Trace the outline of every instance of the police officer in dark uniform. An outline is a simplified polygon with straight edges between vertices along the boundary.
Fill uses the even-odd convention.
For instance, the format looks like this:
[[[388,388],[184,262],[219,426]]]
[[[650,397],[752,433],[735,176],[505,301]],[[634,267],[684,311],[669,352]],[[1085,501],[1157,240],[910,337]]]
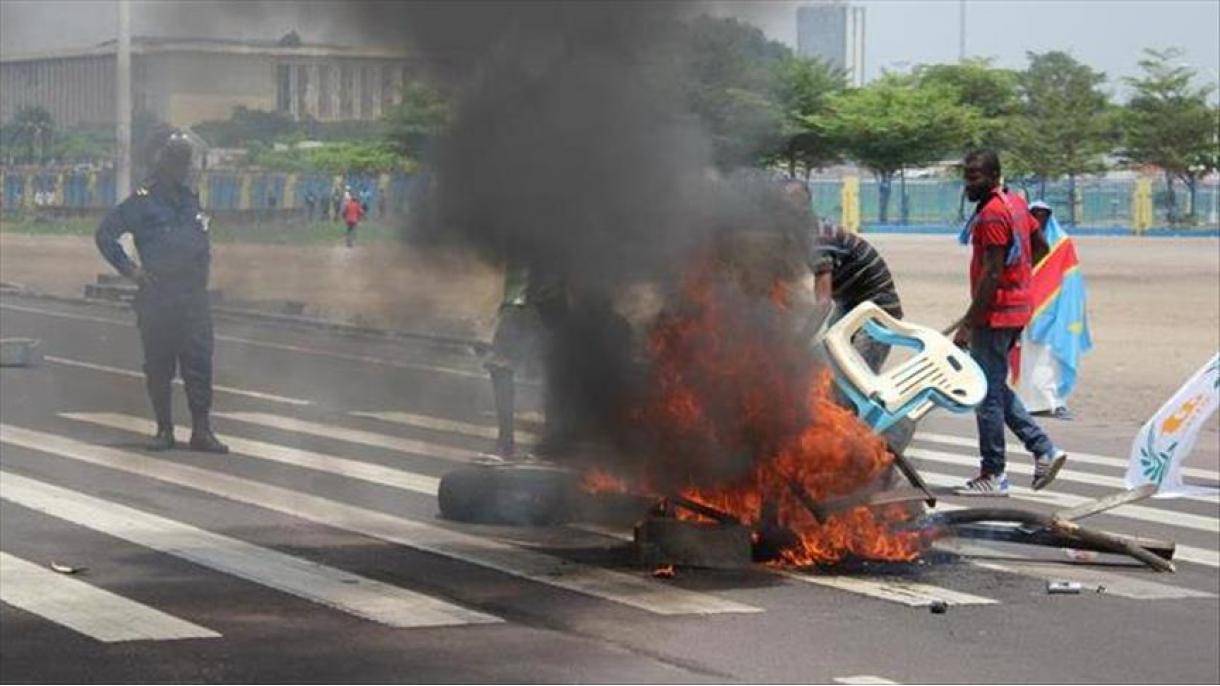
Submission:
[[[202,212],[197,195],[186,185],[191,166],[192,146],[185,134],[175,131],[162,134],[152,160],[152,172],[146,183],[105,216],[95,233],[95,241],[103,257],[119,272],[139,285],[134,304],[144,353],[146,384],[157,424],[156,436],[149,447],[155,451],[175,448],[172,413],[172,382],[176,372],[181,373],[193,422],[190,446],[193,450],[227,454],[228,448],[216,438],[211,428],[213,331],[207,290],[210,256],[209,220]],[[129,231],[133,236],[141,264],[135,264],[117,240]]]

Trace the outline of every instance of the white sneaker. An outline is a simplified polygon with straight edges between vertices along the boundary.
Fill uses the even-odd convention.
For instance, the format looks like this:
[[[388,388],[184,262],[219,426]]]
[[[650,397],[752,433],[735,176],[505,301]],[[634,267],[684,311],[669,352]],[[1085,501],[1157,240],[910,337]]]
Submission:
[[[954,493],[963,496],[986,497],[1007,497],[1009,493],[1009,483],[1006,473],[996,474],[982,474],[970,480],[963,486],[955,489]]]

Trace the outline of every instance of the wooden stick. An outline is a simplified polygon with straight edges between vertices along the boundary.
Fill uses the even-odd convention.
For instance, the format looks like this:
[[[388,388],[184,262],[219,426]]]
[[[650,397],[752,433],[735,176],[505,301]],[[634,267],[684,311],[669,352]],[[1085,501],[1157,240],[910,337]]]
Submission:
[[[1173,563],[1160,557],[1137,545],[1130,539],[1082,527],[1075,523],[1029,511],[1012,508],[972,508],[936,514],[923,519],[922,524],[930,528],[934,537],[937,529],[950,534],[956,525],[983,522],[1014,522],[1038,529],[1043,529],[1088,543],[1106,551],[1125,554],[1144,563],[1156,571],[1167,572],[1177,571]]]
[[[1159,487],[1155,484],[1146,484],[1136,488],[1115,493],[1111,495],[1084,503],[1071,508],[1056,511],[1053,516],[1058,519],[1065,521],[1075,521],[1096,514],[1104,512],[1119,506],[1144,499],[1154,494]]]
[[[976,523],[978,524],[962,524],[954,527],[954,535],[967,539],[1042,546],[1056,548],[1074,548],[1104,552],[1114,552],[1111,546],[1098,547],[1076,537],[1069,537],[1059,532],[1041,528],[1030,530],[1009,524]],[[1120,536],[1116,538],[1128,540],[1133,544],[1150,552],[1164,559],[1172,559],[1176,547],[1173,542],[1148,538]]]
[[[724,524],[740,524],[740,520],[734,516],[720,511],[711,507],[679,495],[673,495],[668,498],[671,504],[691,511],[703,516]]]
[[[810,496],[803,486],[794,480],[788,480],[788,486],[790,491],[798,500],[813,516],[819,524],[825,523],[830,513],[828,512]]]

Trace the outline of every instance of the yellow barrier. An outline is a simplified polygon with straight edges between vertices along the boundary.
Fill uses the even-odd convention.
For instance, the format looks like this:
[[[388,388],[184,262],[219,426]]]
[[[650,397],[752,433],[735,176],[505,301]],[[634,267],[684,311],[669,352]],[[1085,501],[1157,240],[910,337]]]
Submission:
[[[855,176],[843,177],[841,189],[841,225],[844,230],[851,233],[858,233],[860,228],[859,183],[859,178]]]
[[[1136,234],[1141,234],[1152,226],[1153,218],[1152,183],[1151,179],[1144,177],[1138,179],[1132,197],[1132,207],[1131,212],[1132,226]]]
[[[297,196],[296,192],[296,188],[298,181],[297,173],[293,173],[288,175],[285,181],[281,206],[284,209],[296,209],[297,206],[296,201]]]
[[[210,186],[209,181],[209,176],[206,174],[201,174],[198,187],[198,194],[200,206],[203,210],[209,207]]]

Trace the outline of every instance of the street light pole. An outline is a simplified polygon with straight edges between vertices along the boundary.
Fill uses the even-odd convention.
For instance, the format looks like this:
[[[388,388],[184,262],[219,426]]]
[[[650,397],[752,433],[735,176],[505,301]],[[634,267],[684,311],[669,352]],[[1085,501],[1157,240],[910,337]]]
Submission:
[[[959,63],[963,63],[966,58],[966,0],[959,0]]]
[[[132,115],[131,96],[130,12],[129,0],[118,0],[118,28],[117,39],[115,92],[116,113],[116,200],[121,202],[131,193],[131,119]]]

